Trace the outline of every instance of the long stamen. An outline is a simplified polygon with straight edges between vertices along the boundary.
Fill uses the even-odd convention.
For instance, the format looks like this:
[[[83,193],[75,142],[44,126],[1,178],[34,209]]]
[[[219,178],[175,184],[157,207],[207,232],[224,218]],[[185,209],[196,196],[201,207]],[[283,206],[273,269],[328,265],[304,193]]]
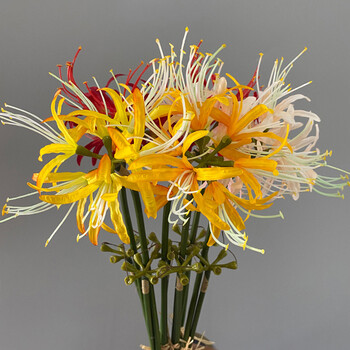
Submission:
[[[47,246],[56,233],[60,228],[66,220],[68,217],[70,213],[75,205],[75,201],[70,207],[60,223],[59,224],[54,231],[47,240],[45,244],[45,247],[47,247]]]
[[[65,143],[65,139],[52,129],[52,128],[45,124],[40,123],[40,124],[36,121],[30,118],[23,115],[15,114],[9,111],[1,110],[4,112],[0,114],[0,120],[3,125],[11,125],[21,127],[32,131],[42,136],[48,140],[53,143]]]
[[[100,88],[100,86],[97,81],[95,77],[94,76],[92,77],[97,87],[99,92],[104,105],[105,110],[105,114],[108,115],[108,110],[106,102],[103,94]]]
[[[36,191],[32,192],[19,196],[15,197],[8,197],[6,201],[7,202],[20,199],[30,196],[36,195],[39,193]]]

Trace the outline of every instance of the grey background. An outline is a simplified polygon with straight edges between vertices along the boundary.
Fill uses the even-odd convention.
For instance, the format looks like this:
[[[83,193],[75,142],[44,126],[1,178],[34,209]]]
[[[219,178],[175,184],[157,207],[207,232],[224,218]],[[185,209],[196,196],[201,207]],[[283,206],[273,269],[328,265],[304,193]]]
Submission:
[[[142,59],[146,61],[159,54],[154,39],[159,37],[165,48],[169,41],[179,47],[185,26],[190,26],[188,45],[204,39],[203,50],[213,52],[223,42],[228,46],[220,55],[225,62],[224,71],[231,73],[243,83],[251,77],[260,51],[264,52],[262,76],[269,74],[274,59],[281,56],[291,60],[306,44],[310,50],[296,63],[290,78],[295,85],[312,79],[314,83],[303,91],[313,102],[298,106],[317,113],[322,118],[319,148],[335,150],[331,160],[334,165],[349,169],[350,125],[349,96],[350,90],[349,5],[347,1],[264,0],[244,1],[86,1],[2,0],[0,7],[0,102],[13,104],[44,117],[49,115],[49,105],[57,84],[47,73],[56,71],[56,65],[72,58],[78,46],[84,46],[76,67],[77,81],[90,81],[93,74],[102,84],[109,76],[109,68],[125,73]],[[275,203],[275,209],[284,211],[285,220],[251,220],[248,224],[251,245],[266,248],[266,256],[235,249],[240,269],[212,279],[199,327],[207,336],[216,341],[218,350],[278,350],[305,349],[309,350],[348,349],[350,336],[349,213],[350,196],[347,192],[344,200],[324,198],[315,194],[304,194],[298,202],[289,199]],[[48,247],[44,249],[44,243],[65,213],[52,211],[40,216],[23,218],[0,225],[0,350],[45,349],[56,350],[137,349],[140,343],[148,343],[135,288],[123,285],[124,275],[116,265],[109,264],[107,255],[101,253],[86,240],[76,243],[74,214],[65,224]],[[10,127],[0,127],[0,151],[1,167],[0,198],[3,203],[7,197],[28,192],[26,183],[38,168],[37,153],[46,142],[30,132]],[[114,238],[102,234],[100,241]],[[156,224],[151,220],[150,228],[156,229]]]

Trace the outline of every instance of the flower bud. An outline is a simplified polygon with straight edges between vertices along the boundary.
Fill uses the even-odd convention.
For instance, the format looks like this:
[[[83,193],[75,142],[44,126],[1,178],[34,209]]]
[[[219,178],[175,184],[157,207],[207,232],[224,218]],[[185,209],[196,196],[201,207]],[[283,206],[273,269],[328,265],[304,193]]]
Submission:
[[[126,276],[124,280],[125,284],[127,285],[131,285],[135,280],[135,276],[129,275],[130,276]]]
[[[143,267],[142,260],[140,253],[135,253],[133,257],[136,263],[141,267]]]
[[[121,266],[121,270],[125,271],[130,272],[136,273],[140,271],[134,266],[128,262],[126,261],[125,260]]]
[[[134,252],[131,248],[126,251],[126,256],[128,257],[132,257],[134,254]]]
[[[196,263],[191,266],[192,270],[198,273],[204,272],[203,271],[203,265],[199,262]]]
[[[160,244],[160,242],[155,232],[151,232],[148,237],[149,239],[150,240],[155,243],[158,244]]]
[[[167,259],[170,261],[175,259],[175,253],[172,251],[171,251],[167,253]]]
[[[151,276],[150,279],[149,278],[151,284],[154,285],[158,283],[159,279],[157,276]]]
[[[182,274],[180,276],[180,283],[184,286],[188,284],[189,283],[189,279],[186,275]]]
[[[158,263],[158,267],[160,268],[167,265],[167,263],[165,261],[161,260],[159,260]]]
[[[159,267],[156,272],[156,276],[162,278],[162,275],[165,274],[168,270],[168,266],[164,265],[164,266]]]
[[[222,271],[222,268],[218,266],[214,266],[211,268],[214,274],[216,275],[220,275]]]
[[[116,250],[111,248],[107,243],[102,243],[100,247],[100,249],[103,253],[104,252],[119,253],[120,253],[120,252]]]
[[[222,267],[235,270],[235,268],[236,270],[238,266],[236,261],[232,261],[232,262],[225,264],[221,265],[221,267]]]
[[[175,224],[174,224],[172,228],[173,231],[178,234],[181,235],[181,231],[179,225]]]
[[[122,256],[117,256],[115,255],[110,257],[110,262],[113,264],[117,263],[123,259],[125,258]]]

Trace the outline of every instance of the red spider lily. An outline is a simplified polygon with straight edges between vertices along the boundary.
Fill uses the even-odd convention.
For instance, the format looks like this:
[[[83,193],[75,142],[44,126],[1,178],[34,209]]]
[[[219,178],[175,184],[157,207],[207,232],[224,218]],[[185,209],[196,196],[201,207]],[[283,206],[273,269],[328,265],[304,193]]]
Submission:
[[[83,83],[88,91],[85,92],[79,87],[74,77],[74,68],[78,55],[83,48],[79,47],[72,61],[66,62],[67,71],[66,71],[67,81],[75,86],[93,105],[99,113],[105,114],[114,119],[116,112],[116,107],[112,100],[105,91],[101,91],[99,86],[89,86],[87,82]],[[148,63],[133,83],[131,81],[139,69],[144,63],[141,61],[140,65],[133,70],[130,69],[124,84],[130,87],[133,92],[140,82],[145,82],[145,80],[141,79],[145,72],[151,66]],[[77,94],[69,90],[62,82],[62,93],[66,95],[73,103],[80,105],[84,109],[89,109],[87,105]],[[103,146],[102,140],[96,137],[92,137],[92,141],[85,146],[88,149],[98,154]],[[113,74],[104,87],[108,87],[114,80],[127,75],[123,74]],[[59,78],[64,81],[62,73],[62,65],[58,65]],[[71,129],[77,125],[71,121],[66,123]],[[65,101],[66,105],[72,108],[77,108],[73,104],[68,101]],[[80,166],[83,156],[79,155],[76,160]],[[97,160],[93,158],[92,161],[93,166],[95,165]],[[124,89],[124,94],[126,93],[126,89]],[[120,93],[115,90],[118,94]]]
[[[66,62],[67,71],[66,71],[67,81],[73,84],[81,91],[84,96],[88,98],[95,107],[98,112],[106,114],[112,118],[115,114],[116,110],[114,105],[112,101],[107,94],[103,91],[99,91],[99,88],[96,86],[89,86],[86,82],[82,83],[87,87],[87,93],[80,89],[74,77],[74,68],[79,52],[83,49],[79,47],[72,61]],[[147,64],[143,70],[139,75],[134,83],[130,83],[135,74],[138,70],[144,63],[141,61],[140,65],[133,70],[130,69],[129,73],[124,84],[128,86],[133,90],[138,87],[139,82],[145,82],[141,78],[148,68],[149,68],[150,64]],[[78,95],[68,90],[66,86],[62,83],[62,92],[69,98],[74,102],[82,106],[83,110],[87,108],[86,104],[82,100]],[[124,74],[115,74],[109,79],[107,83],[104,87],[108,87],[114,79],[121,77],[126,75]],[[62,65],[58,65],[59,75],[60,79],[63,80],[62,69]],[[66,104],[73,108],[75,107],[67,101]],[[107,111],[105,110],[104,99],[107,107]]]

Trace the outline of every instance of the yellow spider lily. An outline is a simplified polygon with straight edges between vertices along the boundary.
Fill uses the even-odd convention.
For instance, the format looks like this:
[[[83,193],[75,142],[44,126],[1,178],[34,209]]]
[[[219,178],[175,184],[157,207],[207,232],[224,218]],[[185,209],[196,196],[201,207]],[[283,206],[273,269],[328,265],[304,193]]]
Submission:
[[[67,129],[62,121],[58,116],[61,112],[62,106],[64,99],[61,99],[58,104],[57,111],[56,110],[56,101],[61,91],[57,91],[52,101],[51,106],[51,111],[54,119],[65,140],[65,143],[53,143],[48,145],[41,148],[39,157],[39,161],[42,161],[42,157],[47,154],[54,153],[64,153],[59,155],[58,155],[53,159],[48,162],[41,170],[37,178],[36,186],[40,189],[45,179],[52,170],[57,171],[61,164],[69,158],[75,154],[78,146],[77,143],[84,133],[84,130],[77,129],[74,133],[70,130]]]
[[[214,181],[234,177],[243,174],[243,170],[236,167],[224,167],[196,168],[191,164],[185,154],[191,145],[195,142],[208,134],[208,130],[198,130],[189,135],[184,141],[182,149],[182,158],[178,158],[173,156],[158,154],[141,157],[130,164],[129,169],[133,173],[128,177],[129,181],[145,183],[153,182],[154,183],[165,181],[171,182],[170,190],[176,187],[179,191],[176,196],[172,197],[168,196],[168,199],[174,201],[172,209],[172,213],[181,213],[178,217],[182,219],[182,212],[189,204],[181,205],[183,201],[182,197],[185,195],[192,195],[202,213],[210,220],[216,223],[217,226],[223,229],[228,229],[228,227],[206,204],[199,192],[203,186],[198,184],[199,182]],[[176,208],[180,204],[180,209]],[[146,167],[151,169],[142,169]]]
[[[50,188],[41,188],[42,191],[53,191],[58,192],[54,195],[41,195],[39,199],[44,202],[57,205],[77,203],[77,225],[81,235],[78,235],[78,240],[82,237],[88,234],[90,240],[94,245],[98,244],[98,236],[101,228],[105,229],[109,232],[116,233],[124,243],[129,243],[129,239],[119,207],[118,198],[118,193],[122,186],[123,181],[121,177],[116,174],[111,175],[111,162],[108,156],[104,155],[99,164],[98,168],[86,174],[82,173],[54,173],[47,176],[44,182],[49,183],[64,182],[60,185],[53,186]],[[113,225],[114,229],[109,228],[104,222],[108,209],[110,213],[110,218]],[[87,229],[84,223],[89,215],[90,217]],[[113,194],[112,198],[107,194]],[[89,203],[87,209],[86,208],[86,203]],[[47,242],[51,241],[52,235]],[[31,187],[37,188],[35,185]]]
[[[191,144],[208,134],[208,130],[199,130],[188,136],[184,143],[182,150],[182,159],[173,156],[158,154],[141,157],[130,164],[129,169],[130,171],[137,170],[137,172],[133,173],[129,176],[129,180],[137,182],[138,181],[145,182],[150,181],[154,182],[163,181],[175,181],[176,187],[181,188],[181,184],[184,183],[189,182],[186,186],[186,188],[191,188],[193,183],[199,181],[210,181],[231,178],[236,176],[242,174],[242,170],[234,167],[195,168],[188,160],[185,154]],[[139,170],[145,167],[152,168],[148,170]],[[192,181],[188,181],[188,177],[192,177]],[[183,179],[184,175],[187,175],[185,179]],[[179,181],[175,180],[180,177]]]
[[[277,192],[267,198],[261,199],[256,199],[255,203],[238,197],[229,192],[226,187],[217,181],[209,184],[203,196],[203,200],[207,203],[212,203],[213,210],[217,213],[221,220],[228,224],[229,229],[223,229],[224,234],[230,242],[245,249],[253,250],[264,254],[264,250],[255,248],[247,245],[248,237],[246,234],[241,232],[245,227],[244,222],[235,207],[238,206],[245,209],[250,212],[252,210],[261,210],[269,208],[274,203],[268,203],[277,193]],[[218,240],[221,231],[220,227],[216,226],[212,221],[210,226],[211,232],[211,236],[207,244],[210,246],[216,243],[225,247],[225,245]]]
[[[117,159],[122,159],[128,162],[132,159],[137,158],[140,150],[145,131],[145,110],[143,97],[139,89],[135,89],[133,93],[132,92],[133,100],[134,116],[132,120],[133,124],[133,130],[130,134],[126,129],[124,133],[131,136],[129,140],[122,132],[117,129],[110,127],[107,129],[108,133],[112,140],[116,148],[116,151],[114,157]],[[111,95],[115,100],[117,95],[118,94],[110,92]],[[122,119],[128,118],[123,114]],[[114,103],[119,105],[120,101]]]
[[[129,106],[133,106],[134,111],[128,128],[119,127],[116,129],[112,127],[108,128],[109,136],[111,137],[116,148],[115,159],[124,159],[127,163],[141,156],[160,153],[164,154],[181,155],[181,150],[180,148],[181,144],[179,140],[189,133],[190,124],[193,117],[193,113],[186,113],[185,97],[179,91],[176,100],[171,101],[171,93],[164,94],[159,101],[159,103],[167,103],[172,102],[171,104],[163,105],[159,105],[148,114],[145,109],[144,98],[141,92],[136,88],[132,93],[132,99]]]

